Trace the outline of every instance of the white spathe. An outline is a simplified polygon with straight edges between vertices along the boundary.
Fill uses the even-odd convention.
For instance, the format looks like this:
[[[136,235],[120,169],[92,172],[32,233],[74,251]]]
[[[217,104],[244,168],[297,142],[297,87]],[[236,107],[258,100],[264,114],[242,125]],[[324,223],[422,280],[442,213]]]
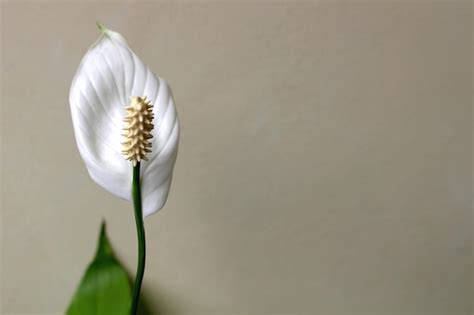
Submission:
[[[178,150],[179,132],[179,122],[171,91],[167,83],[151,71],[134,53],[120,34],[101,27],[102,33],[99,39],[89,49],[83,59],[72,82],[69,99],[76,141],[81,155],[89,173],[93,180],[112,194],[127,200],[131,201],[132,173],[132,163],[126,160],[122,154],[122,136],[123,120],[126,114],[125,108],[129,103],[132,96],[146,97],[153,104],[154,124],[152,143],[152,152],[147,155],[148,161],[141,161],[141,182],[143,215],[147,216],[156,212],[164,206],[170,189],[173,170]]]

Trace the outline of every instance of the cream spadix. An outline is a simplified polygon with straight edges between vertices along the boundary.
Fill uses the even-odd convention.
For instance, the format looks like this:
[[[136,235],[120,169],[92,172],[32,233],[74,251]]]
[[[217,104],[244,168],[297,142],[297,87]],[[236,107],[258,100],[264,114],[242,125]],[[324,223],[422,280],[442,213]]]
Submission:
[[[147,216],[161,209],[165,204],[170,188],[173,170],[178,150],[179,132],[179,123],[171,91],[167,83],[161,78],[155,75],[134,53],[120,34],[101,27],[102,34],[98,40],[92,45],[83,58],[72,83],[69,99],[76,141],[82,158],[90,175],[95,182],[114,195],[127,200],[131,201],[132,164],[141,161],[140,171],[143,214]]]
[[[125,125],[123,129],[124,142],[122,142],[123,148],[122,153],[126,159],[131,161],[135,167],[140,160],[149,160],[145,157],[151,150],[152,144],[150,140],[152,137],[151,132],[154,126],[152,123],[154,116],[151,103],[144,98],[138,97],[131,97],[131,102],[130,106],[126,107],[127,114],[124,120]]]

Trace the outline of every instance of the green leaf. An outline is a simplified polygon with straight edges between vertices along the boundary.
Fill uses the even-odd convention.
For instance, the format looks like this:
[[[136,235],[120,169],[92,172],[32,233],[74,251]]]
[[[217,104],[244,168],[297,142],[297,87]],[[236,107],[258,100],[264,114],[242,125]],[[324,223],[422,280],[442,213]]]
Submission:
[[[103,222],[101,228],[96,255],[94,259],[88,267],[66,313],[68,315],[128,315],[130,311],[132,298],[130,282],[127,273],[120,263],[115,257],[111,246],[106,234],[105,222]]]

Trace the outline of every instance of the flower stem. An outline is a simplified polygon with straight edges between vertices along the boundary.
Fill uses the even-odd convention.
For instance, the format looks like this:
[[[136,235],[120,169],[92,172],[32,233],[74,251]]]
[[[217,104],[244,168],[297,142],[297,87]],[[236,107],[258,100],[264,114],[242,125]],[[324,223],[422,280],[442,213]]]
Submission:
[[[138,259],[136,276],[133,291],[133,298],[131,311],[131,315],[136,315],[138,307],[140,291],[145,269],[146,246],[145,245],[145,234],[142,210],[141,198],[140,179],[140,161],[133,168],[133,172],[132,193],[134,208],[137,233],[138,245]]]

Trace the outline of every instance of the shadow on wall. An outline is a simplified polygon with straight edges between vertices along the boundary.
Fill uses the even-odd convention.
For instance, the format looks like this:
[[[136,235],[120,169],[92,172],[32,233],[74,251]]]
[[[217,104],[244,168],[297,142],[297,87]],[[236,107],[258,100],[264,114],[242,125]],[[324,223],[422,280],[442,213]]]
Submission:
[[[142,290],[141,295],[138,311],[138,315],[159,315],[163,313],[164,313],[165,310],[160,310],[159,308],[154,312],[151,310],[149,302],[149,298],[146,290]]]
[[[160,292],[155,292],[158,290],[150,290],[146,287],[142,287],[140,295],[140,301],[138,311],[138,315],[153,315],[176,314],[180,314],[179,310],[174,307],[174,305],[170,305],[169,301],[165,300]]]

